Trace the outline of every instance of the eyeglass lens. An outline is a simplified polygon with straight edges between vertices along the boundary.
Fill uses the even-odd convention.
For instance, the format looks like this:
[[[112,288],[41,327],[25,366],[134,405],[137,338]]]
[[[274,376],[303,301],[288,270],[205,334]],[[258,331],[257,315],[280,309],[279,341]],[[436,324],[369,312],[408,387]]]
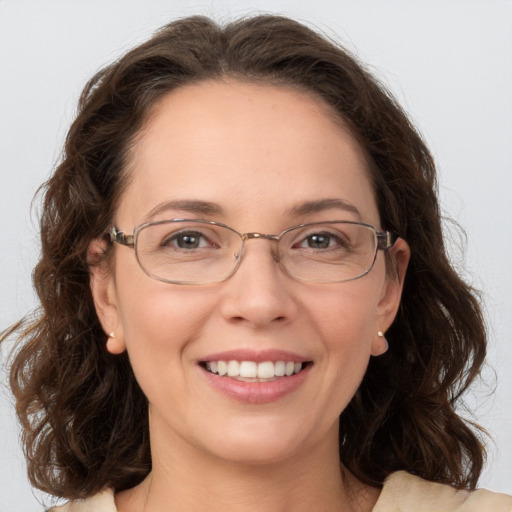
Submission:
[[[244,249],[244,242],[240,234],[226,226],[208,222],[182,221],[166,221],[143,225],[137,232],[135,246],[138,260],[144,271],[151,276],[164,281],[190,284],[222,281],[227,278],[236,270]],[[377,248],[376,232],[371,226],[346,222],[304,224],[286,231],[279,238],[277,251],[279,262],[287,273],[300,279],[318,282],[338,282],[352,280],[362,276],[372,268]]]

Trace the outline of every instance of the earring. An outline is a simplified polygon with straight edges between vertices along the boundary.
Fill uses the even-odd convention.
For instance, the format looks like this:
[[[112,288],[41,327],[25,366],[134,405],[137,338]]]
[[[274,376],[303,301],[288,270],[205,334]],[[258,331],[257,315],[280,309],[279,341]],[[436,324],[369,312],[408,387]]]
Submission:
[[[111,338],[115,338],[115,332],[113,331],[107,335],[109,336],[107,337]]]
[[[378,337],[381,338],[384,344],[384,348],[385,346],[383,353],[387,351],[389,347],[389,345],[386,338],[385,337],[383,332],[379,330],[377,333]]]

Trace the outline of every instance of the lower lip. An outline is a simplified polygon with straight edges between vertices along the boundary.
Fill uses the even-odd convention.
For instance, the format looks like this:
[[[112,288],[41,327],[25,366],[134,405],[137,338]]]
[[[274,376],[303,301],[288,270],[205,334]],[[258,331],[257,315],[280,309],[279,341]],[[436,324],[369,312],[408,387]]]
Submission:
[[[201,367],[201,369],[212,387],[217,391],[237,401],[252,404],[261,404],[276,401],[297,390],[305,380],[309,372],[312,365],[310,363],[298,373],[291,376],[282,377],[272,381],[266,382],[246,382],[222,376],[212,373]]]

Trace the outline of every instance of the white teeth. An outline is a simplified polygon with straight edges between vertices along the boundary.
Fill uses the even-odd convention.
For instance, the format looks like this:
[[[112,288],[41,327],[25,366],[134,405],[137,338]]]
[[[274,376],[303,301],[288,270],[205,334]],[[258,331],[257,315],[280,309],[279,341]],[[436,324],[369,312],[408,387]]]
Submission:
[[[231,360],[229,361],[208,361],[205,365],[206,369],[212,373],[233,378],[246,379],[268,380],[277,377],[289,376],[298,373],[302,370],[303,364],[299,362],[287,361],[277,361],[275,362],[269,361],[257,363],[253,361],[241,361]]]
[[[275,371],[274,369],[275,376],[281,377],[285,375],[285,362],[283,361],[277,361],[275,364]]]
[[[269,361],[267,362],[263,362],[258,364],[258,378],[262,378],[269,379],[275,377],[274,363],[273,363]]]
[[[240,377],[249,378],[253,378],[257,377],[257,365],[255,362],[249,361],[242,361],[240,364],[240,371],[239,373]]]
[[[227,363],[227,374],[229,377],[233,377],[240,376],[240,364],[238,361],[232,360]]]
[[[218,361],[217,366],[218,364],[218,374],[222,376],[226,375],[227,373],[227,366],[226,362],[222,361]],[[210,364],[211,366],[211,363]]]

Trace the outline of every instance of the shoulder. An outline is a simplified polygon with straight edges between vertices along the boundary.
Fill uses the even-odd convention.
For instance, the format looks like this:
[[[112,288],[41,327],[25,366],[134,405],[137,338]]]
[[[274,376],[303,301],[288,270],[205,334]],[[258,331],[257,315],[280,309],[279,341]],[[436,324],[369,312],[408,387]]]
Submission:
[[[113,490],[107,489],[89,498],[82,500],[73,501],[61,506],[51,508],[48,512],[117,512],[115,504]]]
[[[378,501],[372,512],[481,512],[485,511],[500,512],[512,512],[512,496],[495,493],[482,489],[471,491],[460,491],[450,486],[424,480],[403,471],[390,474],[385,483]]]

